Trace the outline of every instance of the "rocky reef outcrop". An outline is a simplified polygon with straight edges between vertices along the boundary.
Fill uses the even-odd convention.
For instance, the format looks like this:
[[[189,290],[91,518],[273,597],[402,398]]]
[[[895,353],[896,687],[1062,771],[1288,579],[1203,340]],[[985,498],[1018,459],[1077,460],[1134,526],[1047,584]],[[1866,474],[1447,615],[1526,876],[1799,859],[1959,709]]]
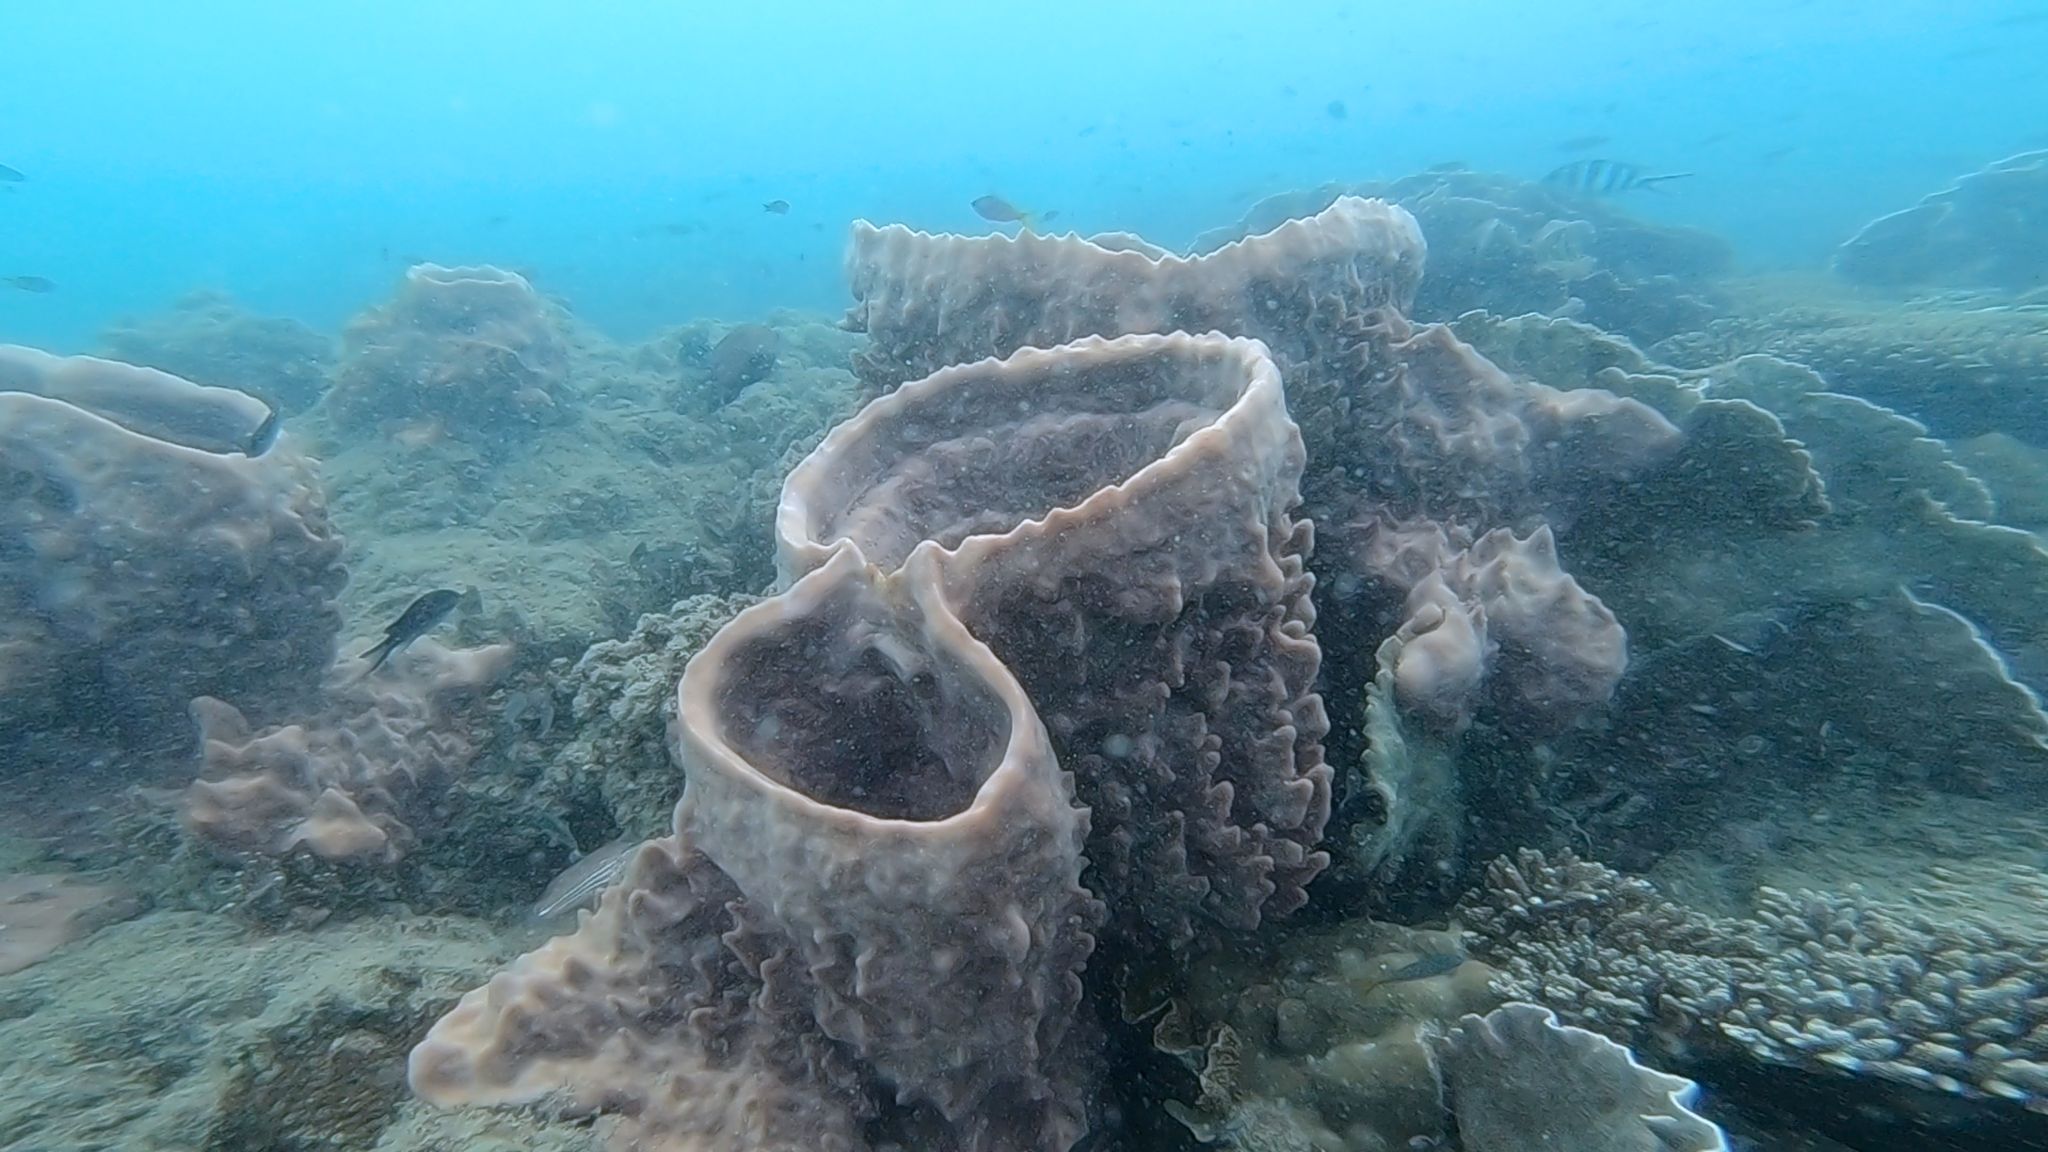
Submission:
[[[1196,921],[1240,928],[1299,905],[1328,798],[1303,569],[1306,532],[1289,518],[1303,456],[1270,359],[1251,341],[1177,335],[1088,341],[942,371],[890,394],[834,433],[788,480],[777,531],[785,591],[743,612],[693,659],[681,682],[677,728],[687,780],[672,836],[645,847],[593,918],[466,999],[414,1053],[414,1085],[441,1102],[512,1102],[559,1090],[590,1104],[626,1100],[642,1143],[688,1149],[750,1116],[763,1146],[868,1147],[874,1122],[942,1148],[1069,1147],[1090,1128],[1095,1044],[1080,1005],[1081,973],[1100,931],[1119,939],[1186,939]],[[620,1060],[637,1048],[663,1053],[664,1077],[649,1081]],[[1173,739],[1174,766],[1229,770],[1176,786],[1160,755]],[[1105,848],[1083,881],[1083,843]]]
[[[1952,186],[1922,198],[1916,205],[1873,220],[1837,250],[1833,262],[1835,273],[1855,283],[1887,287],[1963,287],[2025,292],[2043,289],[2042,267],[2048,262],[2048,149],[2013,154],[1957,179]]]

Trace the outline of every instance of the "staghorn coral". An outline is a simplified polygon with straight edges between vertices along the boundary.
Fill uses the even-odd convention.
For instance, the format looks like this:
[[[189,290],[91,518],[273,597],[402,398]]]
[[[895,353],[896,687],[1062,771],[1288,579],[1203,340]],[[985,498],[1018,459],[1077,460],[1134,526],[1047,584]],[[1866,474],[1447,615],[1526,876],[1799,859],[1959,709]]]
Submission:
[[[340,546],[305,462],[290,446],[270,446],[275,417],[268,405],[242,393],[196,385],[161,372],[87,357],[58,358],[26,348],[0,347],[0,536],[12,542],[0,559],[0,730],[7,776],[44,768],[55,782],[98,754],[136,763],[177,746],[187,702],[198,694],[233,695],[266,717],[307,699],[327,664],[340,619],[333,601],[345,579]]]
[[[886,571],[928,551],[946,579],[949,604],[1023,681],[1096,818],[1090,882],[1112,907],[1112,932],[1141,940],[1184,941],[1201,926],[1243,929],[1298,907],[1327,858],[1315,850],[1329,806],[1329,774],[1320,754],[1327,723],[1313,686],[1319,662],[1306,560],[1312,527],[1293,515],[1303,448],[1264,348],[1250,341],[1180,335],[1092,339],[945,370],[884,397],[838,428],[790,475],[777,519],[778,562],[787,580],[850,542]]]
[[[690,776],[671,837],[648,844],[575,935],[559,938],[470,996],[431,1031],[411,1058],[414,1088],[437,1103],[522,1101],[563,1090],[582,1107],[606,1106],[630,1114],[636,1148],[865,1148],[862,1124],[882,1113],[874,1082],[885,1082],[931,1148],[1068,1147],[1084,1131],[1089,1052],[1074,1012],[1100,906],[1078,884],[1086,823],[1024,692],[990,652],[946,612],[931,573],[877,583],[856,550],[847,549],[776,597],[743,612],[694,659],[679,691],[681,754]]]
[[[343,352],[322,410],[339,430],[352,434],[373,433],[391,424],[430,428],[494,457],[537,428],[565,422],[572,415],[568,394],[569,346],[563,319],[520,274],[488,266],[452,268],[425,262],[410,268],[392,301],[353,320],[344,334]]]
[[[1459,906],[1458,915],[1500,973],[1503,992],[1553,1007],[1567,1020],[1618,1040],[1681,1056],[1731,1052],[1832,1077],[1865,1077],[1914,1089],[2048,1110],[2048,944],[2011,926],[1951,913],[1938,918],[1870,902],[1859,896],[1761,889],[1749,915],[1716,918],[1671,902],[1650,884],[1561,852],[1554,859],[1526,850],[1488,865],[1485,883]]]
[[[205,769],[184,793],[183,814],[187,830],[200,841],[225,851],[281,857],[301,848],[322,859],[392,864],[414,846],[415,828],[437,792],[465,767],[475,752],[475,739],[450,705],[495,680],[511,657],[509,645],[454,651],[425,639],[390,664],[399,676],[369,678],[361,661],[344,661],[332,671],[322,713],[309,721],[255,731],[239,710],[218,698],[200,697],[191,706],[201,731]]]
[[[1939,284],[2000,288],[2016,292],[2041,287],[2041,268],[2048,259],[2048,226],[2042,222],[2048,209],[2048,150],[2018,153],[1957,179],[1952,186],[1922,198],[1915,206],[1873,220],[1837,250],[1832,263],[1835,273],[1855,283],[1882,286]]]

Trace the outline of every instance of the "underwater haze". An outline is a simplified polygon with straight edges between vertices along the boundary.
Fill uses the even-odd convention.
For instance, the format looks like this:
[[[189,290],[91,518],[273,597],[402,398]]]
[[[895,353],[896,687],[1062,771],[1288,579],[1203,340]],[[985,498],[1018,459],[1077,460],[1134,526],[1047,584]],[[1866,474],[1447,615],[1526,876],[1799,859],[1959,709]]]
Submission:
[[[2048,2],[789,4],[80,2],[0,14],[0,1152],[2048,1152],[2048,76]]]
[[[0,330],[14,338],[81,350],[101,325],[203,286],[330,328],[417,258],[520,266],[607,331],[637,337],[678,315],[754,316],[773,306],[834,307],[845,221],[862,217],[950,230],[976,226],[967,202],[987,191],[1062,213],[1066,227],[1129,230],[1175,245],[1277,188],[1391,177],[1446,161],[1535,178],[1572,157],[1558,143],[1605,136],[1593,154],[1697,177],[1635,208],[1725,233],[1757,267],[1815,258],[1867,220],[1955,173],[2046,140],[2048,21],[2034,2],[1735,3],[1350,3],[872,4],[437,3],[275,4],[221,0],[169,9],[90,0],[9,11],[3,48],[13,79],[0,94],[0,161],[31,176],[7,202],[0,275],[42,275],[61,287],[47,298],[0,297]]]

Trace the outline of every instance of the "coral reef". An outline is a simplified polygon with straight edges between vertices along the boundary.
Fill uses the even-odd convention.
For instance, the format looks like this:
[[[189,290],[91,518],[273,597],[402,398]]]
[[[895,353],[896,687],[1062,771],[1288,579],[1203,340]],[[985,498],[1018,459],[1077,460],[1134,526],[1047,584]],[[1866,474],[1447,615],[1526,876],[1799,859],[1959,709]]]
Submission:
[[[1305,430],[1304,510],[1317,522],[1323,559],[1315,566],[1352,650],[1367,653],[1411,614],[1406,601],[1421,572],[1394,581],[1373,568],[1372,535],[1389,518],[1418,529],[1426,519],[1462,541],[1502,527],[1528,534],[1597,509],[1635,481],[1681,457],[1679,430],[1651,407],[1589,387],[1564,391],[1502,373],[1441,326],[1415,327],[1400,315],[1415,295],[1423,253],[1413,218],[1397,207],[1345,195],[1309,218],[1293,219],[1199,257],[1173,257],[1130,237],[958,237],[857,225],[849,267],[858,300],[848,323],[871,336],[858,368],[870,390],[885,390],[910,368],[1006,353],[1019,344],[1175,326],[1258,338],[1270,349],[1287,382],[1289,408]],[[1371,677],[1368,668],[1339,666],[1331,682],[1340,693]],[[1556,644],[1550,653],[1588,666],[1617,663],[1613,654],[1569,654]],[[1556,684],[1572,675],[1561,666],[1536,671]],[[1613,649],[1613,631],[1598,638]]]
[[[254,315],[225,293],[200,290],[177,301],[168,310],[107,328],[99,338],[108,356],[124,362],[159,369],[189,380],[248,393],[290,415],[310,409],[324,394],[336,351],[332,339],[292,319]]]
[[[643,614],[629,636],[592,645],[562,679],[570,699],[574,737],[551,758],[538,790],[589,845],[595,845],[619,832],[638,840],[658,836],[669,826],[682,787],[671,753],[670,726],[676,717],[674,688],[688,662],[714,634],[757,597],[701,595],[676,603],[668,612]]]
[[[1124,939],[1185,941],[1195,920],[1242,929],[1301,903],[1328,798],[1302,553],[1308,532],[1289,517],[1303,455],[1271,362],[1253,341],[1180,335],[1094,339],[943,371],[899,389],[835,431],[788,479],[776,529],[786,590],[742,612],[693,658],[680,685],[676,731],[687,779],[672,835],[644,847],[592,917],[465,1000],[414,1052],[413,1084],[437,1102],[523,1102],[554,1092],[630,1114],[641,1145],[688,1149],[742,1129],[757,1146],[869,1147],[874,1122],[938,1149],[1068,1148],[1090,1128],[1094,1055],[1078,977],[1100,930]],[[636,1070],[636,1052],[660,1052],[660,1082]],[[1109,849],[1083,879],[1083,841]],[[1060,743],[1091,751],[1056,760]]]
[[[323,407],[336,427],[354,434],[375,434],[389,427],[431,428],[490,457],[501,456],[535,429],[574,419],[569,394],[569,346],[565,318],[519,274],[489,266],[451,268],[425,262],[409,269],[392,301],[353,320],[344,335],[343,352]]]
[[[1125,1001],[1125,1014],[1152,1021],[1153,1045],[1183,1060],[1196,1075],[1197,1097],[1192,1104],[1169,1100],[1163,1106],[1203,1143],[1244,1149],[1290,1148],[1324,1152],[1362,1152],[1450,1145],[1499,1152],[1535,1147],[1722,1149],[1720,1130],[1688,1110],[1693,1084],[1640,1066],[1628,1051],[1591,1032],[1560,1025],[1546,1009],[1525,1003],[1501,1005],[1492,968],[1463,956],[1458,934],[1356,920],[1209,952],[1194,959],[1184,994],[1150,1006]]]
[[[1998,288],[2016,292],[2039,288],[2048,250],[2048,151],[2030,151],[2011,156],[1957,179],[1951,187],[1925,196],[1914,206],[1873,220],[1836,251],[1833,270],[1849,281],[1876,286],[1942,285]]]
[[[103,929],[50,962],[0,979],[0,1145],[58,1152],[283,1149],[420,1152],[449,1148],[594,1152],[598,1142],[586,1129],[499,1117],[484,1125],[438,1115],[408,1100],[402,1073],[405,1048],[458,990],[502,959],[507,949],[487,929],[472,921],[404,916],[336,924],[315,933],[251,934],[231,920],[189,912],[160,912]]]
[[[1622,1152],[1653,1148],[1673,1152],[1725,1152],[1729,1144],[1718,1127],[1689,1110],[1698,1088],[1693,1082],[1641,1066],[1627,1049],[1588,1030],[1560,1024],[1549,1010],[1528,1003],[1507,1004],[1483,1016],[1466,1015],[1438,1046],[1461,1146],[1467,1152],[1516,1152],[1533,1147],[1569,1147],[1587,1152]]]
[[[1456,934],[1407,929],[1360,919],[1328,928],[1300,930],[1202,954],[1191,962],[1184,993],[1157,1004],[1124,1004],[1125,1014],[1153,1020],[1153,1044],[1196,1067],[1200,1094],[1191,1105],[1172,1102],[1167,1109],[1204,1142],[1239,1148],[1281,1147],[1344,1152],[1423,1146],[1447,1138],[1444,1100],[1430,1037],[1468,1013],[1490,1010],[1501,1000],[1488,986],[1494,972],[1483,964],[1461,961]]]
[[[1656,406],[1687,431],[1684,456],[1612,508],[1559,529],[1560,546],[1576,557],[1587,584],[1628,626],[1634,658],[1606,724],[1557,738],[1540,758],[1494,756],[1481,771],[1526,782],[1563,831],[1598,842],[1611,857],[1634,868],[1726,821],[1766,818],[1827,803],[1838,788],[1929,787],[1956,795],[2031,794],[2048,764],[2048,720],[2028,684],[2047,683],[2035,621],[2048,611],[2048,555],[2029,534],[1988,523],[1990,493],[1916,423],[1831,389],[1804,367],[1757,355],[1701,372],[1658,368],[1629,345],[1567,320],[1461,317],[1457,329],[1502,364],[1561,384],[1585,382]],[[1543,842],[1543,835],[1523,827],[1521,843]]]
[[[1574,196],[1548,185],[1446,165],[1394,180],[1338,185],[1274,196],[1255,205],[1239,223],[1198,236],[1193,251],[1207,252],[1271,228],[1285,220],[1319,213],[1342,196],[1375,198],[1398,204],[1415,216],[1429,244],[1429,272],[1415,296],[1410,314],[1425,320],[1448,320],[1476,308],[1512,315],[1532,311],[1578,318],[1646,343],[1701,327],[1727,303],[1716,282],[1732,265],[1731,248],[1716,237],[1693,230],[1652,225],[1632,217],[1610,203]]]
[[[1731,284],[1734,305],[1706,326],[1662,340],[1646,348],[1656,360],[1700,370],[1751,353],[1768,353],[1810,366],[1835,390],[1898,409],[1949,439],[2003,431],[2036,445],[2048,445],[2048,400],[2034,382],[2048,374],[2048,337],[2038,304],[2028,309],[1979,298],[1878,301],[1815,278],[1780,278]]]
[[[457,651],[424,639],[387,665],[396,675],[368,676],[364,661],[340,661],[332,671],[319,716],[255,733],[240,711],[224,701],[202,696],[192,703],[203,745],[204,775],[186,789],[184,822],[194,836],[225,851],[282,857],[300,848],[325,859],[394,863],[407,853],[435,795],[469,764],[476,743],[450,705],[483,689],[502,673],[513,652],[507,645]]]
[[[1867,1077],[1914,1089],[2048,1110],[2048,1023],[2042,1019],[2042,987],[2048,980],[2048,944],[2024,927],[1951,914],[1937,918],[1848,896],[1762,889],[1750,914],[1713,917],[1672,902],[1650,884],[1561,852],[1554,859],[1526,850],[1488,865],[1485,885],[1470,895],[1457,913],[1480,942],[1504,992],[1551,1006],[1572,1023],[1684,1060],[1733,1053],[1830,1077]]]
[[[852,339],[827,325],[791,317],[779,330],[784,349],[773,375],[714,412],[678,403],[673,335],[625,349],[572,328],[568,377],[557,399],[577,415],[574,424],[537,426],[497,448],[465,441],[432,421],[414,421],[390,436],[368,437],[334,426],[327,408],[314,413],[307,424],[330,444],[323,466],[339,519],[362,527],[352,562],[351,629],[377,627],[423,587],[473,585],[483,598],[489,628],[476,638],[517,640],[526,653],[575,660],[591,643],[627,633],[642,612],[661,611],[686,595],[760,590],[774,576],[768,524],[783,474],[835,421],[851,412],[854,386],[845,366]]]
[[[111,758],[132,783],[152,756],[183,747],[186,702],[200,694],[234,696],[263,718],[308,699],[329,659],[340,620],[334,602],[344,581],[340,543],[303,459],[287,444],[272,446],[275,412],[245,393],[196,385],[161,372],[85,357],[62,358],[8,346],[0,354],[0,535],[10,542],[0,558],[0,728],[5,776],[41,775],[51,794],[67,794],[92,778],[83,768],[97,757]]]

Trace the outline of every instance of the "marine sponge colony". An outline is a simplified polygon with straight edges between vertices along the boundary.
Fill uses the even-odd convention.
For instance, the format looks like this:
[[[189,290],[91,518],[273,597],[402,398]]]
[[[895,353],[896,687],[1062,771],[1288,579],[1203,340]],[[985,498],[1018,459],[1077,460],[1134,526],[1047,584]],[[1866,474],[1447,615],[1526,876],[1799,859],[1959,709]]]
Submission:
[[[511,1106],[545,1140],[656,1152],[1223,1148],[1726,1149],[1691,1082],[1784,1069],[1894,1121],[1962,1116],[2025,1130],[2048,1110],[2048,938],[2025,914],[2048,890],[2028,809],[2045,779],[2048,555],[1966,453],[1830,374],[1870,371],[1875,324],[1837,348],[1731,311],[1718,244],[1478,173],[1447,168],[1397,182],[1277,198],[1179,256],[1129,234],[956,236],[855,224],[845,325],[697,326],[623,353],[593,338],[515,272],[423,265],[349,330],[332,362],[293,332],[262,337],[330,381],[304,427],[277,437],[277,405],[312,406],[297,384],[265,399],[115,362],[0,348],[0,528],[22,545],[1,552],[0,730],[1,786],[61,797],[120,782],[176,813],[181,872],[149,895],[340,936],[390,917],[405,937],[335,1048],[352,1070],[408,1063],[410,1089],[445,1114],[366,1089],[290,1091],[236,1079],[212,1146],[303,1123],[394,1147],[450,1146],[477,1105]],[[25,969],[127,907],[117,890],[48,872],[0,887],[0,970]],[[2013,162],[1868,232],[1843,251],[1845,276],[1933,276],[1880,249],[1943,246],[1971,203],[2032,180],[2039,164]],[[337,644],[386,622],[438,565],[479,573],[452,646],[424,638],[379,670]],[[603,889],[572,928],[488,974],[473,921],[529,899],[577,846],[592,853],[552,912]],[[322,489],[362,513],[346,570]],[[521,583],[567,591],[529,615],[496,603]],[[17,1030],[72,1006],[37,983]],[[279,1051],[318,1048],[309,1025],[264,1034]],[[460,961],[424,963],[419,941],[446,937]],[[176,930],[230,948],[197,912]],[[193,323],[248,327],[207,301]],[[100,933],[138,954],[139,923]],[[81,727],[77,701],[119,702]]]
[[[1101,1120],[1102,1039],[1082,997],[1086,977],[1219,943],[1300,907],[1329,858],[1319,847],[1332,799],[1309,560],[1317,534],[1300,513],[1305,469],[1320,469],[1325,497],[1361,518],[1336,532],[1344,559],[1387,553],[1365,570],[1442,596],[1408,606],[1407,704],[1451,732],[1469,721],[1479,681],[1540,727],[1606,698],[1623,664],[1620,625],[1561,569],[1548,525],[1512,532],[1548,505],[1568,510],[1668,458],[1681,432],[1648,406],[1601,392],[1515,384],[1439,329],[1415,332],[1391,310],[1411,295],[1423,253],[1412,217],[1383,203],[1345,198],[1322,213],[1198,259],[1072,238],[968,238],[857,228],[853,256],[863,383],[878,397],[790,472],[775,521],[779,593],[743,612],[695,656],[680,683],[676,730],[687,783],[670,836],[644,849],[592,918],[465,999],[413,1054],[413,1085],[435,1102],[513,1102],[555,1096],[624,1112],[637,1147],[699,1148],[742,1130],[764,1147],[864,1148],[895,1138],[934,1148],[1069,1148]],[[1328,417],[1305,442],[1282,388],[1290,372]],[[1565,475],[1563,445],[1606,457],[1589,475]],[[1436,547],[1387,545],[1393,514]]]

